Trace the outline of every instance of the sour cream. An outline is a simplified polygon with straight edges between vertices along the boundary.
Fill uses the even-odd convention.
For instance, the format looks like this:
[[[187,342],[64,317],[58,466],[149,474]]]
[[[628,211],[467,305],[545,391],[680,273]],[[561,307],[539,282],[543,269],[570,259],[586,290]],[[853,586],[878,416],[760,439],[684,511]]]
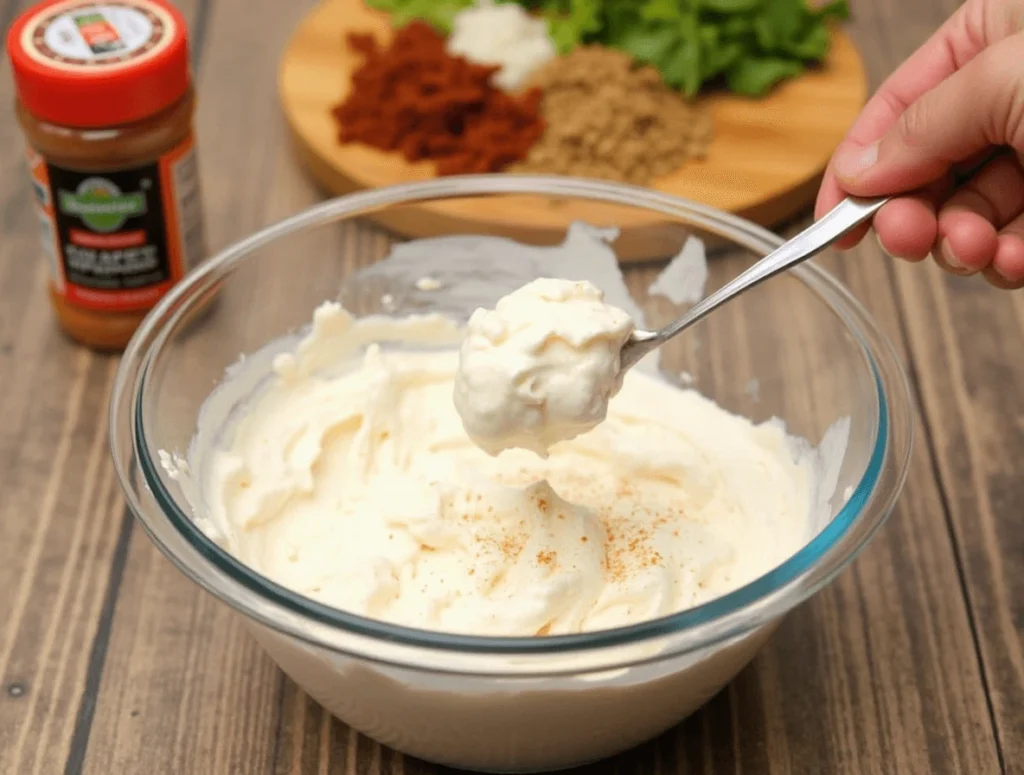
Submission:
[[[546,20],[532,17],[517,3],[496,4],[491,0],[482,0],[476,5],[465,9],[456,14],[446,47],[449,54],[464,57],[477,64],[501,66],[491,81],[496,87],[509,91],[520,88],[531,74],[556,56],[554,45],[549,37]]]

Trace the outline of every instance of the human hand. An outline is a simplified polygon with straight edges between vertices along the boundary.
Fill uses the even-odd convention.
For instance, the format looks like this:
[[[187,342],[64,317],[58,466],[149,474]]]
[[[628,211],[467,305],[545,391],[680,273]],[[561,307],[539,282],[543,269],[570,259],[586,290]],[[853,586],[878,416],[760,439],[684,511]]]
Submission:
[[[1024,288],[1024,14],[1024,0],[968,0],[940,29],[887,80],[867,105],[830,162],[817,198],[816,217],[820,217],[848,194],[865,197],[902,194],[877,212],[872,225],[884,250],[892,256],[919,262],[931,254],[942,267],[959,275],[981,272],[991,284],[1005,288]],[[860,241],[868,229],[866,225],[837,243],[848,248]]]

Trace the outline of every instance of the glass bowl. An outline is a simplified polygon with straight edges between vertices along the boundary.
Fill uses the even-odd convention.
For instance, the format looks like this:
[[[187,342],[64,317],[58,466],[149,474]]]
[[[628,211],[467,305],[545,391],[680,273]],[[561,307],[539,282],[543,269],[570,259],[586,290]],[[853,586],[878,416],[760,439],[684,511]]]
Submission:
[[[155,544],[186,575],[243,616],[266,651],[297,684],[348,725],[406,754],[461,768],[505,772],[541,771],[578,765],[623,751],[673,726],[715,694],[749,662],[785,614],[829,582],[858,552],[889,515],[906,476],[913,429],[908,383],[892,346],[862,306],[830,274],[810,263],[761,285],[717,312],[665,349],[660,362],[666,378],[693,385],[728,410],[760,421],[779,416],[790,431],[817,445],[838,419],[849,418],[849,442],[823,519],[810,542],[778,567],[735,591],[674,615],[622,628],[576,635],[524,638],[451,635],[396,626],[336,610],[283,588],[237,561],[203,533],[186,479],[160,461],[169,453],[184,454],[199,424],[202,403],[240,355],[302,330],[320,301],[339,297],[356,315],[378,311],[415,312],[437,309],[464,317],[476,303],[490,303],[530,274],[523,266],[482,264],[472,251],[456,251],[436,268],[444,285],[465,291],[440,295],[416,287],[415,260],[404,274],[359,270],[387,255],[394,241],[375,224],[419,221],[421,230],[444,236],[483,230],[542,245],[560,241],[570,221],[582,217],[594,226],[625,226],[619,243],[636,257],[670,257],[693,235],[708,247],[710,284],[720,284],[781,243],[777,236],[740,218],[645,189],[568,178],[485,175],[443,179],[358,193],[323,203],[232,245],[191,274],[148,315],[124,354],[111,401],[111,442],[114,461],[129,506]],[[634,299],[651,326],[662,324],[681,310],[644,290],[656,271],[642,267],[628,271]],[[542,227],[511,229],[497,218],[471,226],[451,213],[500,212],[525,202],[550,216]]]

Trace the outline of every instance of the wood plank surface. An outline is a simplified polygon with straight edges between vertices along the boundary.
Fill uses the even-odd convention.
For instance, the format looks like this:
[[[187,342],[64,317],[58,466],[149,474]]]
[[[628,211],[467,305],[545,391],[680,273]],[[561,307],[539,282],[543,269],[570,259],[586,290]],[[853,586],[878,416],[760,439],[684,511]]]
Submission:
[[[933,457],[947,519],[952,529],[998,745],[1005,772],[1024,773],[1024,572],[1024,481],[1020,473],[1024,445],[1024,361],[1018,355],[1024,336],[1024,296],[1020,293],[996,293],[979,278],[953,278],[934,268],[894,264],[889,269],[901,300],[908,345],[914,354],[914,374],[926,422],[922,440]],[[922,4],[907,28],[897,34],[890,23],[875,40],[885,58],[894,63],[904,59],[924,37],[960,5],[953,0]],[[900,0],[877,1],[888,14],[901,14]]]
[[[912,274],[907,267],[896,272],[896,282],[905,301],[908,336],[918,354],[921,391],[937,467],[958,550],[998,740],[1008,772],[1024,772],[1024,577],[1024,483],[1019,472],[1024,436],[1024,361],[1006,353],[1019,346],[1024,336],[1024,301],[1019,294],[995,294],[978,278],[952,282],[935,269]]]
[[[641,748],[580,772],[651,773],[988,773],[1024,771],[1024,659],[1021,648],[1024,607],[1024,552],[1019,465],[1024,447],[1024,366],[1016,357],[1024,327],[1024,297],[937,275],[922,267],[893,266],[872,243],[826,264],[868,305],[906,360],[923,410],[907,489],[888,525],[840,579],[787,619],[771,643],[736,681],[678,728]],[[306,697],[262,654],[235,616],[170,567],[125,512],[106,450],[106,401],[117,359],[77,349],[54,329],[45,300],[43,262],[36,259],[36,229],[16,125],[8,112],[0,113],[0,585],[0,773],[176,774],[439,773],[442,769],[401,756],[351,731]],[[198,132],[210,248],[215,249],[318,200],[316,189],[294,162],[274,94],[277,58],[292,27],[311,3],[273,0],[198,0],[182,5],[190,20],[200,98]],[[851,27],[876,84],[952,10],[953,3],[924,0],[864,0]],[[707,379],[726,381],[757,367],[756,335],[744,321],[722,318],[740,337],[733,363],[706,353]],[[338,237],[346,256],[379,255],[386,237],[361,227]],[[0,103],[11,104],[7,62],[0,66]],[[17,4],[0,0],[0,22],[8,22]],[[637,269],[630,281],[645,288],[654,274]],[[719,279],[737,268],[724,262],[713,268]]]

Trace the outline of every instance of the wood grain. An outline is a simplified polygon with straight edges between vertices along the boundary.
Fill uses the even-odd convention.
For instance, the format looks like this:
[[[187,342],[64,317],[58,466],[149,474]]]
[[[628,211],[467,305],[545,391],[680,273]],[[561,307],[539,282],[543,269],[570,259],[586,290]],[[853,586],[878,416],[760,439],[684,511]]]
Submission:
[[[919,382],[938,471],[957,543],[997,734],[1007,772],[1024,772],[1024,577],[1020,572],[1024,559],[1024,485],[1018,468],[1024,439],[1024,365],[1019,358],[1007,357],[1007,349],[1017,347],[1024,336],[1024,303],[1019,294],[995,293],[979,279],[950,281],[934,268],[903,267],[895,275],[905,302],[908,334],[919,357]]]
[[[1016,465],[1024,449],[1024,367],[1015,356],[1024,327],[1024,298],[907,265],[894,268],[871,243],[846,257],[823,259],[873,311],[908,363],[923,412],[906,492],[885,530],[836,582],[790,616],[755,662],[701,711],[658,740],[580,773],[815,773],[1019,773],[1024,756],[1024,673],[1021,649],[1024,596],[1024,536],[1020,528],[1021,487]],[[106,452],[106,403],[116,361],[80,350],[58,334],[44,301],[44,262],[36,260],[36,229],[17,129],[8,112],[0,114],[0,393],[0,743],[0,772],[180,775],[356,773],[430,775],[444,770],[381,748],[329,716],[279,673],[234,617],[170,566],[125,513]],[[200,150],[211,249],[318,201],[317,191],[293,161],[274,93],[274,72],[289,31],[310,5],[268,0],[198,0],[182,5],[190,20],[200,95]],[[678,355],[708,389],[722,390],[764,370],[764,359],[778,357],[816,375],[812,384],[789,393],[762,384],[762,406],[808,404],[819,419],[827,419],[835,378],[818,359],[826,332],[796,324],[793,339],[767,346],[754,316],[731,314],[714,323],[735,347],[689,346]],[[852,31],[877,82],[937,25],[952,6],[921,0],[871,0],[859,5]],[[340,232],[337,246],[352,263],[380,255],[388,238],[371,227]],[[714,264],[716,281],[737,270],[739,257]],[[0,67],[0,102],[12,99],[6,61]],[[647,286],[654,270],[639,267],[629,280],[638,290]],[[810,309],[786,307],[794,322],[810,320]],[[9,21],[14,4],[0,1],[0,21]]]
[[[39,254],[38,226],[24,168],[23,141],[10,109],[0,116],[0,255],[0,457],[4,486],[0,501],[0,657],[3,691],[0,701],[0,771],[18,773],[76,772],[90,730],[113,604],[118,588],[128,521],[107,452],[106,411],[116,360],[80,349],[64,338],[53,324],[45,297],[45,264],[33,259]],[[9,106],[14,99],[7,56],[0,65],[0,101]],[[0,4],[0,19],[5,27],[29,2]]]
[[[772,225],[789,217],[812,202],[819,178],[834,148],[856,116],[866,97],[866,80],[858,52],[844,32],[837,32],[827,66],[780,87],[763,101],[723,95],[706,98],[715,120],[715,137],[707,159],[689,162],[680,171],[655,180],[652,187]],[[334,194],[432,178],[432,163],[407,164],[396,154],[384,153],[360,144],[339,145],[331,108],[348,93],[359,59],[344,43],[348,31],[371,32],[384,41],[393,33],[387,14],[368,9],[361,0],[323,0],[300,22],[282,57],[279,82],[280,98],[301,158],[322,187]],[[649,225],[661,222],[660,217],[639,211],[612,211],[608,206],[574,201],[552,206],[549,200],[498,198],[436,202],[373,216],[381,223],[404,236],[430,236],[457,231],[495,234],[532,241],[557,242],[571,221],[614,222],[624,231],[620,258],[642,260],[665,258],[646,233]]]
[[[1024,773],[1024,573],[1024,529],[1022,525],[1024,490],[1019,468],[1024,439],[1024,363],[1015,355],[1024,332],[1024,297],[1019,293],[997,293],[978,279],[951,278],[932,267],[897,265],[889,270],[902,302],[906,338],[915,356],[914,373],[926,423],[922,440],[934,459],[947,519],[951,526],[980,661],[1001,760],[1005,772]],[[912,25],[897,36],[889,24],[874,41],[879,61],[891,66],[906,58],[960,4],[953,0],[931,3],[920,1]],[[891,18],[902,13],[902,4],[877,0],[879,15]]]

